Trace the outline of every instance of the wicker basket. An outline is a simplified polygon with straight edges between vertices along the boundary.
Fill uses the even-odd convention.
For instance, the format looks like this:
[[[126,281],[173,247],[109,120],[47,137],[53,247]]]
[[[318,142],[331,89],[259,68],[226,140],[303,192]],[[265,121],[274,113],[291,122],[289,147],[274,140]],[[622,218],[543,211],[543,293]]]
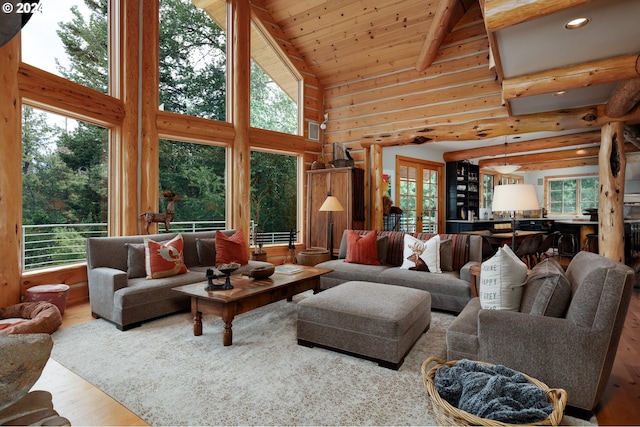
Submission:
[[[422,369],[423,381],[429,397],[431,401],[436,420],[440,426],[511,426],[534,425],[550,425],[557,426],[561,422],[567,401],[567,394],[565,390],[561,389],[551,389],[544,383],[536,379],[523,374],[528,381],[544,390],[554,407],[552,413],[545,419],[535,424],[509,424],[494,420],[481,418],[465,411],[459,409],[453,406],[448,402],[440,397],[433,380],[438,369],[445,366],[450,367],[456,364],[458,361],[452,361],[446,362],[438,358],[431,357],[423,362]],[[495,365],[483,362],[475,362],[488,366],[493,366]],[[428,366],[433,363],[437,364],[428,370]]]

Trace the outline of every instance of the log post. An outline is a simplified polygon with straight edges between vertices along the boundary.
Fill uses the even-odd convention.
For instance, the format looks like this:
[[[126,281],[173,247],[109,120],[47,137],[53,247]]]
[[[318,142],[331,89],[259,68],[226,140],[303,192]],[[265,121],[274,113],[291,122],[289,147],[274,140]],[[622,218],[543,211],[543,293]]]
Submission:
[[[141,103],[140,116],[141,121],[140,162],[140,192],[139,213],[146,212],[157,212],[159,205],[159,139],[156,121],[159,102],[159,71],[158,67],[159,59],[158,35],[159,31],[159,0],[141,2],[143,19],[142,34],[142,50],[141,65],[144,75],[141,81],[140,99]],[[157,232],[157,227],[154,223],[148,232],[152,233]],[[134,203],[130,195],[127,199],[127,203]],[[142,221],[137,232],[142,233]]]
[[[0,47],[0,115],[0,158],[2,162],[0,169],[0,239],[2,243],[0,249],[0,307],[5,307],[20,302],[21,260],[20,254],[22,242],[22,186],[20,181],[22,176],[21,100],[19,94],[17,77],[20,59],[20,34]]]
[[[383,210],[382,177],[383,173],[382,158],[382,148],[379,144],[374,144],[369,148],[370,154],[370,193],[371,197],[370,208],[370,216],[371,220],[370,225],[371,229],[378,230],[383,230]]]
[[[600,187],[598,216],[599,226],[598,236],[599,244],[599,254],[608,258],[624,263],[624,220],[623,207],[626,158],[623,147],[624,141],[624,122],[613,122],[602,126],[602,136],[599,155],[599,183]]]
[[[235,130],[235,134],[232,151],[233,176],[231,178],[232,183],[231,208],[231,226],[237,230],[242,230],[248,243],[250,220],[250,206],[251,202],[250,191],[250,114],[250,42],[251,12],[248,0],[231,0],[230,41],[228,44],[232,50],[232,67],[228,67],[232,78],[231,115]]]

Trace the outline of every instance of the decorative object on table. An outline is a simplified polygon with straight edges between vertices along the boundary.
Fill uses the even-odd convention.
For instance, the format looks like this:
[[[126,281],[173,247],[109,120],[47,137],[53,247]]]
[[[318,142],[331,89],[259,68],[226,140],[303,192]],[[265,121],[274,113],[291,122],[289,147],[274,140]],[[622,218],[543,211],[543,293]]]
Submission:
[[[442,397],[438,391],[434,379],[438,370],[442,368],[449,368],[457,364],[459,361],[451,361],[447,362],[435,357],[430,357],[424,361],[421,370],[423,377],[423,381],[438,425],[443,426],[498,426],[513,425],[493,419],[482,418],[478,416],[455,407]],[[538,422],[526,424],[527,425],[551,425],[555,426],[559,425],[563,417],[565,408],[567,401],[567,392],[562,389],[552,389],[542,382],[525,374],[522,374],[527,381],[541,389],[546,395],[549,401],[553,406],[553,410],[546,418],[542,419]],[[496,366],[485,362],[474,362],[481,366],[489,368]],[[427,367],[433,363],[437,364],[429,369]]]
[[[265,279],[271,276],[275,271],[275,267],[276,266],[273,265],[269,266],[261,266],[252,268],[249,273],[248,276],[253,278],[256,279]]]
[[[253,198],[251,207],[254,220],[252,230],[253,249],[251,253],[251,260],[266,261],[267,259],[267,253],[263,249],[263,238],[260,234],[259,230],[260,222],[261,205],[270,188],[269,185]]]
[[[294,241],[295,243],[295,235],[299,232],[297,231],[290,230],[289,234],[288,251],[287,255],[284,260],[283,263],[294,263],[296,259],[295,246]]]
[[[149,227],[151,223],[164,223],[166,232],[169,232],[170,227],[170,223],[174,218],[175,209],[174,206],[175,202],[180,200],[180,197],[170,190],[163,190],[162,195],[167,202],[166,210],[165,213],[147,212],[140,214],[140,217],[143,218],[145,234],[149,234]]]
[[[333,145],[333,159],[331,163],[337,168],[344,167],[354,167],[354,160],[349,152],[352,149],[345,147],[344,143],[335,142]]]
[[[329,253],[333,259],[333,226],[334,228],[332,212],[341,212],[345,210],[339,201],[334,195],[333,197],[329,191],[327,197],[319,209],[319,211],[324,212],[328,212],[328,227],[327,225],[328,240],[327,238]]]
[[[512,244],[511,248],[515,251],[515,245],[518,223],[516,219],[516,211],[539,210],[540,206],[534,184],[510,184],[508,185],[498,185],[494,187],[494,194],[492,208],[492,212],[507,211],[511,212],[512,228]]]
[[[291,264],[285,264],[275,267],[275,272],[283,274],[293,274],[299,272],[303,270],[303,268],[297,265]]]
[[[241,266],[239,263],[229,263],[227,264],[220,264],[217,268],[220,272],[224,274],[225,280],[222,284],[218,283],[214,283],[213,278],[218,276],[214,274],[212,269],[207,269],[206,275],[208,280],[208,284],[205,288],[206,291],[213,290],[226,290],[233,289],[233,286],[230,281],[230,275]]]

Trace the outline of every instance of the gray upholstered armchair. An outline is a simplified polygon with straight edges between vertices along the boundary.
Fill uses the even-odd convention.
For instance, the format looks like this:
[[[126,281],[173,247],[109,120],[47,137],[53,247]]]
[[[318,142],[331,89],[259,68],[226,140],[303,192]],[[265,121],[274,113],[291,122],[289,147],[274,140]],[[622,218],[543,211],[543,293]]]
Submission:
[[[519,312],[481,309],[479,298],[471,300],[446,333],[448,360],[456,360],[465,358],[503,365],[525,373],[546,383],[549,387],[566,389],[568,396],[568,406],[592,412],[601,397],[610,375],[630,300],[634,281],[632,268],[590,252],[580,252],[572,260],[565,274],[556,262],[549,260],[537,265],[528,276]]]

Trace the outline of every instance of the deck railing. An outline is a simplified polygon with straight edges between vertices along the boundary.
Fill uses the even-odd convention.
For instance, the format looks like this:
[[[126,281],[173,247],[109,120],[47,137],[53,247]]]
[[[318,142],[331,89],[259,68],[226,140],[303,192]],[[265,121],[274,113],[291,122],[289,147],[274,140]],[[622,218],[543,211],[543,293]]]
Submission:
[[[86,261],[86,239],[90,237],[103,237],[108,235],[108,228],[106,223],[92,223],[88,224],[60,224],[22,225],[22,262],[23,270],[29,270]],[[225,229],[226,225],[225,221],[188,221],[180,222],[171,222],[170,232],[184,232],[205,231],[221,229]],[[289,243],[289,232],[272,232],[270,233],[259,233],[258,238],[265,245]],[[160,233],[164,233],[164,227],[160,224]]]

